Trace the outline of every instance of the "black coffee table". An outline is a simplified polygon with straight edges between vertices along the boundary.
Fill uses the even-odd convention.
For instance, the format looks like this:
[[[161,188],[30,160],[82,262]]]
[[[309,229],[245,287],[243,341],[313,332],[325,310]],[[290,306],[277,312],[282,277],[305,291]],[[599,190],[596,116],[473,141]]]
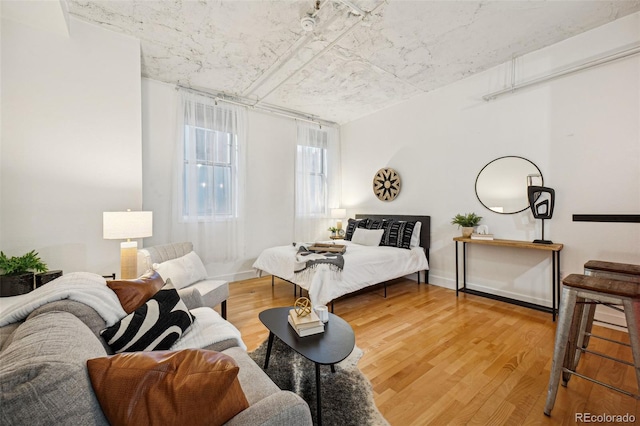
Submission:
[[[322,425],[321,412],[320,365],[331,365],[331,370],[335,372],[333,365],[343,360],[353,351],[355,344],[355,335],[350,325],[341,318],[329,312],[329,320],[325,325],[325,329],[323,333],[303,337],[299,337],[289,324],[287,319],[290,311],[293,307],[281,307],[265,310],[259,314],[259,318],[270,332],[265,360],[264,369],[268,369],[268,364],[274,338],[275,335],[288,346],[306,358],[315,363],[317,404],[317,424]]]

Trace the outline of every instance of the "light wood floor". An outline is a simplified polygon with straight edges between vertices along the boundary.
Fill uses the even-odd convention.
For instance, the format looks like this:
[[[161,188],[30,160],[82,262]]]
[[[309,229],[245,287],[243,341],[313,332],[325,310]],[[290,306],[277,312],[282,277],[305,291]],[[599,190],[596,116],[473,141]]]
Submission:
[[[549,314],[480,297],[462,294],[456,299],[454,290],[397,279],[389,288],[386,300],[381,288],[341,300],[335,304],[335,313],[349,322],[356,334],[356,343],[365,353],[358,366],[372,383],[377,406],[391,425],[440,425],[444,424],[501,425],[576,424],[576,413],[607,414],[623,415],[629,413],[640,419],[640,407],[635,399],[575,377],[571,379],[567,388],[561,387],[550,419],[543,414],[553,349],[555,326]],[[273,288],[269,277],[231,283],[227,317],[241,332],[250,352],[268,337],[268,332],[258,319],[259,312],[270,307],[291,305],[294,300],[292,284],[277,280]],[[582,357],[579,369],[599,379],[636,392],[634,368],[587,354]],[[629,348],[593,338],[589,348],[632,361]],[[628,342],[627,334],[601,327],[594,327],[597,334]]]

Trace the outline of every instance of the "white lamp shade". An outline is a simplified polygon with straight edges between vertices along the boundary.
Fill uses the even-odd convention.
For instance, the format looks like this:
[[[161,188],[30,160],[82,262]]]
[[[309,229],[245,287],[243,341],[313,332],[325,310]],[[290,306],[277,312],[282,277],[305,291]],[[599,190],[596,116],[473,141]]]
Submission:
[[[123,211],[121,212],[103,212],[103,239],[130,239],[143,238],[152,236],[152,211]]]
[[[340,208],[338,209],[332,209],[331,212],[331,217],[335,219],[341,219],[346,217],[346,209],[342,209]]]

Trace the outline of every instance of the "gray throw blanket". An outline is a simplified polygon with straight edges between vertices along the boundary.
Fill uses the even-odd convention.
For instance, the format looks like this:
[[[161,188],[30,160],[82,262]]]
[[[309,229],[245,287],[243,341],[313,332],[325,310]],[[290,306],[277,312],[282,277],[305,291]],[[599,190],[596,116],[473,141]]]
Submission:
[[[326,265],[333,272],[337,273],[341,272],[344,266],[344,260],[341,254],[319,251],[310,251],[307,245],[303,245],[295,243],[293,245],[298,248],[296,255],[296,263],[294,269],[296,275],[304,272],[309,273],[320,265]]]

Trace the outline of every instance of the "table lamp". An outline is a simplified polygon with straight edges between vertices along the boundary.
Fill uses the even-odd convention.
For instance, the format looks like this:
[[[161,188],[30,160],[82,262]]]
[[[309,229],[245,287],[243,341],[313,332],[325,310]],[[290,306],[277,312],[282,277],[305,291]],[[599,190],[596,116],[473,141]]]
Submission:
[[[338,208],[331,210],[331,216],[333,219],[337,219],[336,224],[336,228],[339,230],[343,229],[342,228],[342,219],[346,217],[346,209]]]
[[[121,279],[132,279],[137,278],[137,242],[130,239],[144,238],[152,236],[152,211],[129,211],[111,212],[103,212],[103,239],[126,239],[126,242],[121,242]]]

